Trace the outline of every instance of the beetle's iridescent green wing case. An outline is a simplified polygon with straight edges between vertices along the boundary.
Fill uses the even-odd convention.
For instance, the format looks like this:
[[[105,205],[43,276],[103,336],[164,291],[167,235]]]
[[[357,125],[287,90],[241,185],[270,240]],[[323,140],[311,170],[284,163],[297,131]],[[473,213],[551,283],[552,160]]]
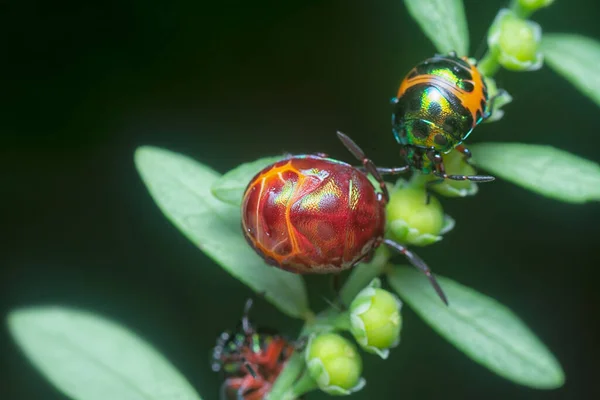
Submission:
[[[420,63],[411,70],[405,78],[399,88],[393,116],[394,133],[399,144],[431,148],[441,152],[447,152],[462,142],[479,122],[487,109],[487,91],[484,81],[476,68],[465,59],[448,56],[436,56]]]

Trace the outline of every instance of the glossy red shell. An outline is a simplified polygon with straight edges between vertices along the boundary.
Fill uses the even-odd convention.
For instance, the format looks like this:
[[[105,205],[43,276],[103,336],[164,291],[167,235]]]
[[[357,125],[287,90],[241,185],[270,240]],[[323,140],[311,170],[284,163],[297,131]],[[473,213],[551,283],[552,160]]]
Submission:
[[[249,243],[269,264],[297,273],[331,273],[350,268],[372,251],[383,237],[385,222],[385,207],[379,199],[375,189],[365,174],[348,164],[319,156],[296,156],[275,163],[259,172],[248,185],[242,202],[242,228]]]

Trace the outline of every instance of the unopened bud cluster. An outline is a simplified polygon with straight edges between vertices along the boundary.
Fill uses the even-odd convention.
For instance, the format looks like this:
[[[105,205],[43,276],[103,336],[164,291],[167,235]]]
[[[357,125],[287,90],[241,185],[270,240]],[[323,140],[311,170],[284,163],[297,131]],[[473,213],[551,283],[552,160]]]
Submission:
[[[388,357],[390,349],[399,345],[402,322],[401,313],[402,303],[395,295],[381,288],[381,281],[376,278],[357,295],[351,303],[348,311],[342,315],[349,320],[349,331],[361,348],[366,352],[378,355],[384,359]],[[356,345],[350,340],[335,332],[326,332],[318,334],[313,334],[308,341],[305,356],[308,372],[310,376],[321,390],[332,395],[347,395],[355,392],[363,388],[366,382],[362,375],[362,359]]]
[[[380,279],[374,279],[371,284],[361,291],[352,302],[350,306],[351,333],[362,348],[367,352],[376,354],[385,360],[388,356],[390,349],[399,345],[402,322],[401,313],[402,303],[399,298],[390,292],[380,288]]]
[[[392,191],[387,208],[388,229],[391,238],[405,244],[423,246],[434,243],[442,239],[442,235],[451,230],[455,224],[452,218],[444,214],[440,201],[432,195],[428,194],[426,186],[421,182],[410,184],[400,180],[397,185]],[[454,183],[447,183],[446,185],[454,185]]]
[[[492,53],[496,55],[498,61],[504,68],[514,71],[533,71],[541,68],[543,64],[543,56],[539,48],[542,37],[542,30],[539,24],[532,21],[521,18],[514,12],[508,9],[502,9],[498,14],[489,31],[488,36],[488,45]]]
[[[306,360],[308,371],[317,384],[320,389],[329,394],[334,395],[348,395],[361,389],[365,384],[365,379],[361,376],[362,372],[362,360],[355,345],[351,341],[336,333],[324,333],[319,335],[315,335],[310,338],[306,352]]]

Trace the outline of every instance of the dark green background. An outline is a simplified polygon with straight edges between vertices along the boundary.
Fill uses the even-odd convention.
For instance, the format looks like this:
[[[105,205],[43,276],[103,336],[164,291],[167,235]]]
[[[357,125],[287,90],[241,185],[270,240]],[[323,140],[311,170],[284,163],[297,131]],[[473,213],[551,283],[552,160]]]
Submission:
[[[210,349],[219,331],[234,326],[250,291],[203,255],[160,214],[134,169],[133,152],[137,146],[151,144],[182,152],[223,172],[245,161],[282,152],[324,152],[347,161],[353,160],[333,135],[338,128],[348,133],[382,166],[400,163],[391,131],[389,99],[410,67],[435,50],[407,14],[402,1],[168,1],[11,1],[0,4],[0,30],[2,83],[0,173],[2,228],[0,260],[0,311],[3,317],[14,307],[47,303],[77,306],[97,311],[134,329],[170,358],[206,399],[215,399],[219,381],[207,363]],[[557,356],[566,371],[567,385],[556,391],[535,391],[512,384],[471,361],[433,332],[406,306],[402,342],[387,361],[365,355],[366,388],[353,398],[590,399],[598,395],[598,299],[597,277],[600,210],[598,204],[570,205],[543,198],[500,180],[483,186],[475,198],[443,200],[446,211],[458,221],[457,227],[440,243],[418,251],[436,271],[493,297],[517,312]],[[515,97],[502,121],[478,127],[471,141],[517,141],[552,145],[597,161],[600,120],[597,107],[549,69],[528,73],[500,72],[497,81]],[[2,327],[0,331],[0,399],[66,399],[31,367]],[[560,1],[534,17],[549,32],[577,32],[600,39],[598,1]],[[475,56],[487,27],[504,1],[465,1],[472,39],[471,52]],[[300,323],[285,317],[264,301],[258,301],[254,314],[256,321],[294,334]],[[314,306],[324,305],[321,296],[331,296],[326,277],[309,278]]]

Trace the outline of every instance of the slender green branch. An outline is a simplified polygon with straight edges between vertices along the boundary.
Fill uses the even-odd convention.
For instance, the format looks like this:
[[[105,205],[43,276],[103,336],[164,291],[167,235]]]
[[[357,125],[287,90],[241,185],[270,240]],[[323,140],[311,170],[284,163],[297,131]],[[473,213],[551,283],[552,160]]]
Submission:
[[[305,338],[313,334],[328,332],[335,330],[345,330],[349,329],[349,316],[347,311],[342,312],[332,308],[328,308],[321,313],[312,321],[304,326],[299,336]]]
[[[284,400],[295,399],[309,392],[318,388],[318,384],[310,375],[307,370],[294,385],[286,397],[284,397]]]
[[[305,370],[304,352],[296,352],[289,360],[269,393],[268,400],[291,400],[296,398],[303,394],[316,388],[316,383],[306,373],[299,378],[300,374]],[[328,308],[305,324],[300,334],[300,338],[306,338],[312,334],[335,330],[350,330],[350,320],[348,311],[341,312],[332,308]]]
[[[520,2],[517,0],[511,0],[510,10],[514,12],[519,18],[526,19],[531,15],[533,11],[529,9],[525,9],[525,8],[521,6]]]
[[[295,352],[292,356],[275,382],[267,398],[269,400],[283,400],[290,399],[289,396],[290,387],[294,385],[298,378],[305,368],[304,352]]]
[[[389,258],[389,251],[382,245],[376,252],[374,258],[370,263],[360,264],[359,266],[355,267],[341,291],[341,298],[344,305],[349,305],[356,295],[376,277],[382,274],[384,268]]]
[[[488,50],[481,60],[478,62],[477,67],[481,73],[485,76],[490,78],[494,76],[498,72],[500,68],[500,64],[499,64],[497,51],[492,51]]]
[[[338,314],[332,322],[332,326],[338,330],[346,331],[350,329],[351,328],[349,311],[346,311],[339,314]]]

